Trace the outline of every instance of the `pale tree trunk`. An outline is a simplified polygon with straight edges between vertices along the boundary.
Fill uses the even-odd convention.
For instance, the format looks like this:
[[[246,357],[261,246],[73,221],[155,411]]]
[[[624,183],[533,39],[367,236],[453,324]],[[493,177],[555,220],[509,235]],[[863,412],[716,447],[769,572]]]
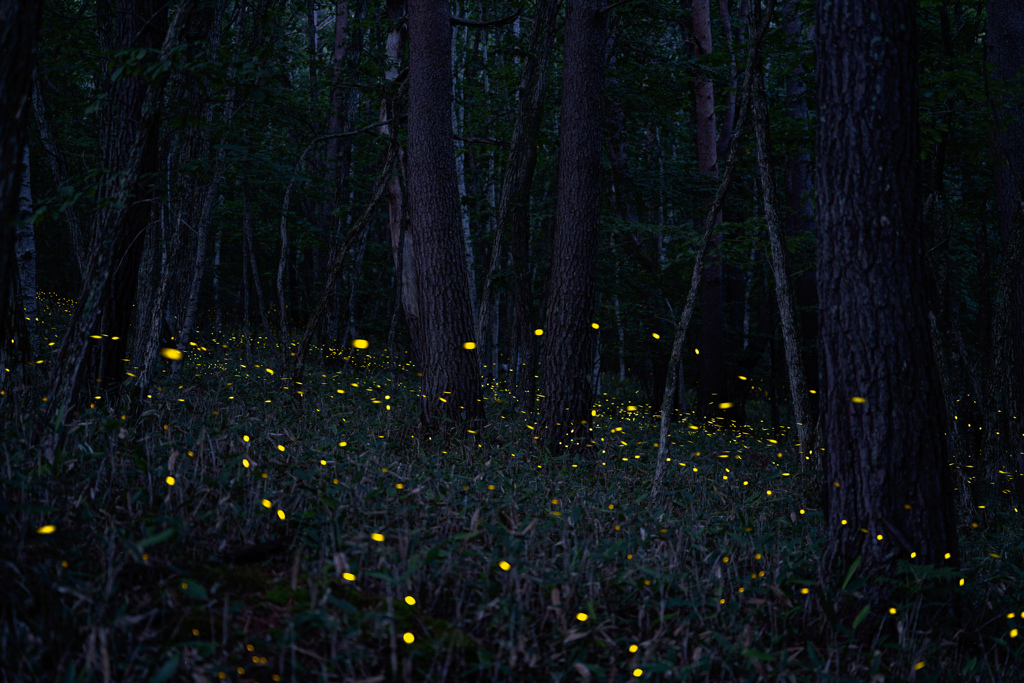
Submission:
[[[220,273],[222,236],[222,228],[218,225],[215,235],[214,254],[212,274],[212,278],[215,314],[215,330],[218,335],[223,334],[223,320],[222,307],[220,295],[220,281],[219,277]]]
[[[23,312],[29,337],[30,346],[33,354],[38,353],[39,343],[37,331],[38,325],[38,308],[36,298],[36,254],[34,234],[34,227],[31,221],[33,210],[29,146],[23,148],[22,173],[19,206],[19,220],[16,232],[16,241],[15,248]]]
[[[459,200],[459,210],[469,284],[469,291],[471,310],[477,311],[476,300],[475,268],[469,210],[464,201],[467,195],[465,172],[465,144],[459,140],[454,140],[455,163]],[[454,76],[451,87],[453,96],[453,133],[457,136],[462,134],[464,128],[465,108],[463,101],[467,55],[463,54],[462,60],[458,60],[457,37],[460,31],[452,30],[452,69]],[[464,32],[466,36],[464,43],[468,43],[468,27]],[[464,46],[463,52],[468,51],[468,46]]]
[[[405,226],[408,211],[402,181],[402,177],[406,163],[405,149],[399,149],[396,165],[385,165],[389,176],[385,185],[389,219],[389,230],[394,266],[402,270],[396,274],[402,283],[402,309],[411,341],[412,355],[418,367],[422,368],[423,357],[421,351],[423,341],[421,316],[419,302],[417,269],[418,265],[415,255],[415,234]],[[405,22],[406,0],[387,0],[386,11],[390,25],[386,43],[386,55],[389,65],[384,78],[392,84],[381,105],[381,122],[393,122],[381,128],[381,133],[390,136],[393,145],[397,144],[398,136],[397,132],[401,109],[401,98],[394,85],[401,70],[403,53],[408,39]],[[450,83],[444,86],[450,89]]]
[[[771,251],[771,266],[775,281],[776,297],[780,315],[787,366],[799,443],[797,451],[802,455],[801,464],[809,457],[814,448],[807,387],[800,352],[800,339],[795,320],[793,299],[790,287],[786,244],[775,179],[775,172],[769,132],[768,105],[765,89],[763,59],[759,56],[754,62],[754,83],[752,91],[752,115],[764,208]],[[758,21],[759,1],[750,14],[753,32],[753,23]]]
[[[734,125],[736,105],[735,92],[737,85],[737,72],[731,16],[731,0],[718,0],[719,13],[722,24],[722,32],[729,57],[729,82],[724,97],[724,108],[716,146],[717,157],[723,159],[727,156]]]

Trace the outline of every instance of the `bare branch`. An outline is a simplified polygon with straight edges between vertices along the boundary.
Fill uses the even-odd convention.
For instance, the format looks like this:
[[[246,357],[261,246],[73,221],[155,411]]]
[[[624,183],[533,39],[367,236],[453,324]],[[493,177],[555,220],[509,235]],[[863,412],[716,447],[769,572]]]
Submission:
[[[501,19],[490,21],[479,21],[471,20],[460,17],[452,16],[450,21],[452,25],[464,26],[476,28],[494,28],[510,24],[514,22],[519,17],[522,12],[521,6],[514,14]]]

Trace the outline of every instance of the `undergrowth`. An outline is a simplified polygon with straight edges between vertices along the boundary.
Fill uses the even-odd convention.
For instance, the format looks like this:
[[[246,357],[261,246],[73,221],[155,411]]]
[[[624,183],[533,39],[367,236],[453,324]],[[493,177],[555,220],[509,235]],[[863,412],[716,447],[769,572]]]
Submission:
[[[905,598],[884,611],[868,606],[855,570],[839,585],[819,585],[816,566],[823,544],[818,475],[798,466],[793,454],[754,429],[716,433],[676,423],[665,495],[650,496],[656,456],[656,425],[631,407],[626,393],[603,397],[593,423],[598,448],[576,456],[552,456],[537,447],[526,416],[517,413],[500,387],[487,391],[488,426],[442,444],[419,433],[415,374],[400,368],[395,377],[371,355],[354,356],[341,370],[310,372],[298,398],[282,374],[211,341],[209,350],[192,353],[182,375],[138,402],[100,397],[72,416],[56,460],[50,464],[27,445],[40,380],[0,396],[3,426],[0,576],[0,669],[3,681],[413,681],[632,680],[783,681],[1024,680],[1024,659],[1016,629],[1024,603],[1020,585],[1024,553],[1019,516],[990,506],[984,517],[962,516],[962,569],[945,577],[921,567],[904,567],[891,578]]]

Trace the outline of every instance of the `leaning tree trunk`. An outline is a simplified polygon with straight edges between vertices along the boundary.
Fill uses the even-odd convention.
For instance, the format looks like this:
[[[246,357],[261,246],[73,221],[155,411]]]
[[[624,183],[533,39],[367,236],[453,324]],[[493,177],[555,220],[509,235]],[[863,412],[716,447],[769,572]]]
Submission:
[[[58,442],[63,420],[79,387],[85,349],[95,332],[104,298],[108,293],[108,287],[117,264],[115,246],[123,242],[129,222],[128,208],[133,204],[131,199],[145,165],[145,156],[155,133],[159,105],[168,76],[167,71],[160,71],[147,87],[134,140],[121,173],[109,180],[114,189],[110,210],[103,212],[96,226],[87,274],[81,295],[73,311],[63,338],[51,367],[46,405],[38,420],[34,440],[41,443],[43,454],[52,462]],[[179,7],[169,26],[158,57],[160,63],[169,61],[192,9],[193,0],[185,0]],[[58,417],[57,432],[49,431]]]
[[[823,582],[842,578],[859,557],[859,577],[890,577],[898,560],[953,567],[959,563],[943,401],[930,343],[924,273],[924,239],[920,223],[919,153],[915,0],[817,0],[818,104],[816,188],[819,226],[818,273],[822,418],[824,425],[826,521],[829,541],[819,567]],[[876,602],[893,596],[874,582],[871,597]]]
[[[798,451],[802,456],[801,465],[813,450],[812,436],[813,432],[810,415],[808,393],[800,351],[800,338],[796,324],[793,298],[790,287],[787,254],[778,194],[769,132],[767,95],[765,89],[763,60],[759,54],[754,64],[755,82],[751,92],[753,125],[756,139],[757,156],[765,214],[771,250],[771,265],[776,287],[776,297],[780,315],[785,353],[799,443]],[[750,13],[752,32],[754,23],[759,21],[759,3],[755,3]]]
[[[449,419],[456,423],[482,420],[484,415],[466,267],[460,236],[452,128],[450,12],[447,0],[410,0],[409,5],[409,55],[408,176],[410,227],[413,237],[422,330],[422,420],[427,427],[439,427],[439,420]]]
[[[602,97],[606,21],[601,0],[569,0],[567,4],[562,106],[559,125],[560,141],[556,228],[552,247],[550,289],[545,327],[545,350],[541,412],[541,426],[543,437],[551,448],[577,448],[590,444],[591,411],[595,391],[590,381],[592,356],[590,351],[600,208]]]
[[[679,380],[683,346],[696,304],[704,269],[704,262],[725,196],[731,185],[738,158],[739,142],[743,133],[750,104],[753,79],[753,65],[760,57],[760,49],[770,23],[764,20],[750,42],[748,64],[744,76],[734,133],[731,140],[725,169],[714,198],[703,221],[703,228],[694,259],[690,287],[681,313],[677,322],[661,406],[657,462],[652,491],[653,496],[660,493],[665,474],[673,403]],[[766,0],[765,16],[770,17],[775,4],[774,0]]]

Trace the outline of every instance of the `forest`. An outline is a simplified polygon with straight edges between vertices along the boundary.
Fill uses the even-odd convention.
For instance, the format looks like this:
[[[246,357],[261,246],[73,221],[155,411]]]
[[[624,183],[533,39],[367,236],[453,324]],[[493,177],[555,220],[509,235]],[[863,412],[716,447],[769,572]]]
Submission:
[[[1024,299],[1024,2],[1003,0],[2,0],[0,21],[0,682],[43,681],[609,681],[1024,681],[1024,674]]]

